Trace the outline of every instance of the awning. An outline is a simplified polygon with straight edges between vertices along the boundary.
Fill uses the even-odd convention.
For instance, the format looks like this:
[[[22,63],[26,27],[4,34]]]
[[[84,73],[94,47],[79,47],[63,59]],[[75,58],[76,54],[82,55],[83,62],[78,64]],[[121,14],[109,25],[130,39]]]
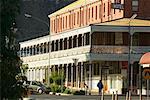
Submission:
[[[140,64],[150,64],[150,52],[149,52],[147,53],[146,53],[142,56],[140,60]]]

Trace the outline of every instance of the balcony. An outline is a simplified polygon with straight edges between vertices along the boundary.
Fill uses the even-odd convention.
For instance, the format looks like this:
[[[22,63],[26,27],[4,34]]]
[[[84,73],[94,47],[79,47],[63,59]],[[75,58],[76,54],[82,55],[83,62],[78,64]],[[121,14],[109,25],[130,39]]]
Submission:
[[[129,52],[129,47],[127,46],[103,46],[93,45],[91,49],[92,54],[93,53],[104,54],[128,54]],[[149,52],[150,50],[150,46],[133,46],[132,49],[132,54],[142,54],[146,52]]]

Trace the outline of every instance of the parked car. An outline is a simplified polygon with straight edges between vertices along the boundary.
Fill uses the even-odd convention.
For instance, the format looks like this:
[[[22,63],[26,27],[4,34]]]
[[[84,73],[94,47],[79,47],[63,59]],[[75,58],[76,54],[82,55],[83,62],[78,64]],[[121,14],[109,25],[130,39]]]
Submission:
[[[23,84],[26,86],[28,86],[26,87],[32,91],[32,92],[37,93],[41,93],[39,94],[45,93],[49,93],[50,92],[50,88],[49,90],[45,85],[40,82],[36,81],[27,81]]]

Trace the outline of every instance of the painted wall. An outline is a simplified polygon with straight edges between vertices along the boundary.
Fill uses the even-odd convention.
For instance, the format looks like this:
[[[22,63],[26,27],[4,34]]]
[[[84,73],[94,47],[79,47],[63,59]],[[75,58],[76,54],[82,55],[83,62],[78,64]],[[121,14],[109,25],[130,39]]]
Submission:
[[[114,0],[99,0],[92,3],[72,9],[68,9],[68,11],[62,13],[56,14],[58,15],[54,14],[50,15],[50,19],[51,27],[50,25],[51,30],[51,34],[54,35],[58,34],[64,31],[77,28],[80,27],[86,26],[91,24],[100,23],[116,19],[124,17],[123,16],[123,10],[115,9],[111,8],[111,4],[115,2]],[[122,4],[124,3],[124,0],[120,0],[122,1],[118,1]]]

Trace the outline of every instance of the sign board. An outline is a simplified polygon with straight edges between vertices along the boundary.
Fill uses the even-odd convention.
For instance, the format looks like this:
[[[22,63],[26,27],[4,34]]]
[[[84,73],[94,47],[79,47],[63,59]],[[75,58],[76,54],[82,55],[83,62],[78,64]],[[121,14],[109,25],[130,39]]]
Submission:
[[[144,80],[145,79],[150,79],[150,68],[144,68],[143,73]]]
[[[119,3],[112,3],[111,6],[113,9],[118,9],[123,10],[124,9],[124,5]]]

